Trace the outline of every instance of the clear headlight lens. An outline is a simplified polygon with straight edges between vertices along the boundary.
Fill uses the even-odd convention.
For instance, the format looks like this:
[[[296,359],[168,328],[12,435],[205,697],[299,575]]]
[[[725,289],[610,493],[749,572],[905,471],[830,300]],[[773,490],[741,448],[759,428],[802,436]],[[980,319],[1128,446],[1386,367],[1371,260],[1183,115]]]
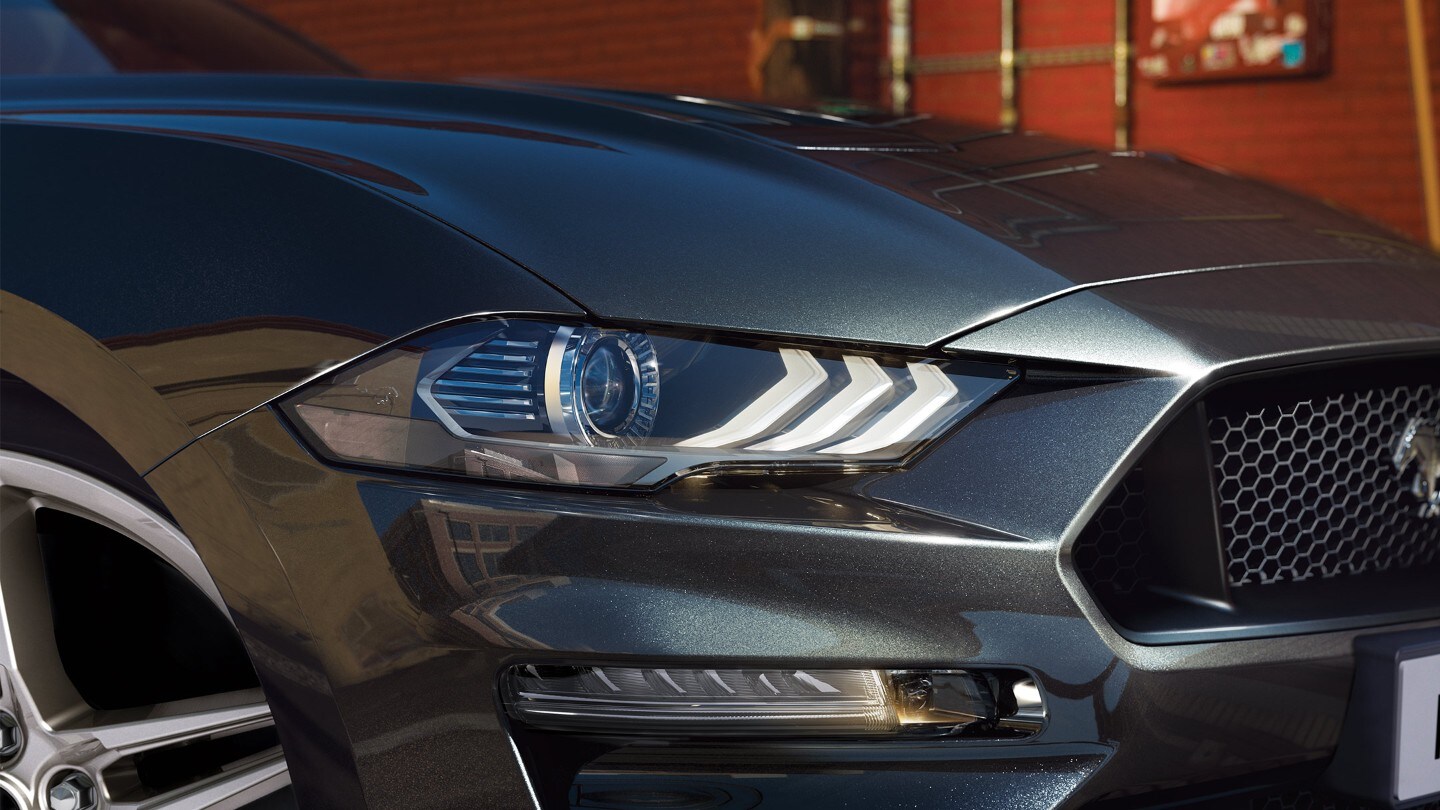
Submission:
[[[781,469],[794,465],[844,468],[896,464],[996,395],[1017,376],[1015,370],[1001,366],[672,333],[648,333],[524,319],[492,319],[438,330],[311,384],[281,404],[315,450],[335,461],[511,480],[598,487],[652,487],[689,471],[720,466]]]

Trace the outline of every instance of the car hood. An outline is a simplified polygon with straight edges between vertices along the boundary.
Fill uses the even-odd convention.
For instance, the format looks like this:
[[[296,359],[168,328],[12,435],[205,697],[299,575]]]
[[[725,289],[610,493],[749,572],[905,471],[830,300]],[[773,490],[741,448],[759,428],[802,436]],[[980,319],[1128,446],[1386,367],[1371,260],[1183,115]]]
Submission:
[[[1367,223],[1287,192],[1168,159],[1104,153],[1029,134],[1013,134],[926,120],[867,123],[811,114],[677,97],[499,83],[475,85],[348,79],[158,76],[5,81],[5,119],[145,132],[213,141],[273,154],[337,173],[452,225],[534,272],[600,318],[914,346],[937,345],[1058,296],[1123,280],[1208,270],[1329,263],[1429,262],[1428,254]]]

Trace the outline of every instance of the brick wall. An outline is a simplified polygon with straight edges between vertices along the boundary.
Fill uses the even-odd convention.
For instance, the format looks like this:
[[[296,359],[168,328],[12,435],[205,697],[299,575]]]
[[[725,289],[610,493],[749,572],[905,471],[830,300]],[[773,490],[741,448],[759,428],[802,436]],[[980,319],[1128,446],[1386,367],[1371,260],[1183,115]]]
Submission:
[[[1114,143],[1114,69],[1112,64],[1023,69],[1019,79],[1020,127],[1056,133],[1091,143]],[[1017,27],[1020,38],[1016,45],[1025,48],[1057,48],[1075,45],[1114,43],[1114,21],[1104,2],[1065,2],[1061,1],[1037,2],[1018,2]]]
[[[978,2],[971,0],[912,0],[912,53],[916,58],[993,51],[998,48],[1001,19],[999,2]],[[916,110],[985,122],[999,122],[1001,109],[999,76],[997,72],[986,71],[936,75],[917,75],[913,80],[911,106]]]
[[[1364,213],[1419,238],[1425,234],[1418,148],[1402,2],[1344,2],[1336,3],[1332,71],[1324,78],[1164,87],[1138,82],[1134,95],[1136,143],[1145,148],[1166,149],[1244,173],[1258,175]],[[1437,56],[1434,33],[1440,30],[1440,3],[1430,0],[1425,10],[1431,33],[1430,55]]]
[[[614,0],[606,3],[546,0],[248,0],[253,6],[332,48],[363,67],[377,72],[455,75],[519,75],[737,98],[751,97],[746,71],[750,32],[758,18],[761,0]],[[1362,213],[1418,238],[1425,236],[1418,158],[1401,0],[1335,0],[1333,68],[1327,77],[1158,87],[1140,78],[1133,84],[1133,143],[1137,148],[1162,151],[1271,180]],[[1108,64],[1023,69],[1018,80],[1020,126],[1098,145],[1113,145],[1113,70]],[[999,0],[913,0],[913,51],[917,57],[995,52],[999,46]],[[1114,5],[1106,0],[1018,0],[1019,47],[1023,49],[1112,43]],[[995,70],[915,76],[912,107],[922,111],[993,123],[1000,118],[999,79]],[[877,102],[884,93],[884,0],[851,0],[850,14],[865,21],[867,29],[850,43],[852,95]],[[1440,92],[1440,0],[1423,0],[1434,84]],[[1133,0],[1136,14],[1147,12],[1150,0]]]
[[[246,0],[250,6],[330,48],[365,69],[387,74],[512,75],[731,97],[750,96],[746,68],[750,30],[755,27],[759,11],[758,0],[633,0],[602,2],[591,0],[466,0],[462,2],[435,0]]]
[[[1139,78],[1132,85],[1133,146],[1141,149],[1172,152],[1197,161],[1270,180],[1367,215],[1417,239],[1425,237],[1417,139],[1401,0],[1336,0],[1332,71],[1322,78],[1158,86]],[[1022,69],[1018,81],[1019,126],[1100,145],[1113,145],[1113,69],[1106,65]],[[1000,45],[998,0],[915,0],[916,56],[995,52]],[[1114,4],[1095,0],[1018,0],[1018,48],[1103,44],[1113,39]],[[1000,106],[998,74],[989,72],[917,76],[913,99],[917,109],[998,123]],[[1440,90],[1440,0],[1423,1],[1433,86]],[[1148,12],[1149,0],[1135,0],[1135,14]]]

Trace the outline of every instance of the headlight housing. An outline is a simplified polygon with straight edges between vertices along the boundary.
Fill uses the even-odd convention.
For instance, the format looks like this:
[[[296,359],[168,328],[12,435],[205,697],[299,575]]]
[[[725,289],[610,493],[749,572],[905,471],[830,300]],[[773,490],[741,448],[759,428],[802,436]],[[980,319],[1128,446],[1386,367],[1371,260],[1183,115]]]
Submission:
[[[315,451],[335,462],[539,483],[608,488],[651,488],[690,472],[714,468],[779,470],[797,468],[858,469],[896,465],[980,407],[1016,378],[1016,370],[1003,366],[669,331],[617,329],[529,317],[496,317],[442,328],[391,347],[307,386],[279,404]]]

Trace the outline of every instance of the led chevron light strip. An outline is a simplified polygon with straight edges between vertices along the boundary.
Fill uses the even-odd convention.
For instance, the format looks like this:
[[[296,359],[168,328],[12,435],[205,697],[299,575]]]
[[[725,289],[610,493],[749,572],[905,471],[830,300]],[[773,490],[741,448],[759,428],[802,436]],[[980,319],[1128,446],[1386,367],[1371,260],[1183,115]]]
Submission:
[[[785,377],[726,422],[714,430],[676,443],[680,447],[715,448],[733,446],[763,434],[809,403],[812,394],[825,385],[829,378],[823,368],[810,352],[798,349],[782,348],[779,353],[786,370]]]
[[[679,447],[710,448],[734,447],[763,452],[780,452],[814,448],[847,435],[847,430],[859,430],[837,444],[812,451],[829,455],[863,455],[915,438],[961,392],[938,366],[928,363],[907,363],[906,368],[915,385],[913,391],[895,400],[896,387],[890,375],[872,358],[853,355],[842,356],[851,381],[812,410],[816,393],[830,382],[830,376],[809,351],[787,348],[779,350],[786,372],[782,379],[716,429],[677,443]],[[801,420],[784,433],[772,435],[796,417]],[[759,437],[760,441],[747,445],[743,444]]]
[[[750,446],[746,449],[762,451],[785,451],[817,445],[835,436],[867,414],[885,397],[893,394],[893,385],[889,376],[872,358],[846,355],[843,359],[852,380],[849,384],[785,434]]]
[[[906,363],[916,386],[911,394],[891,408],[854,438],[819,450],[820,453],[836,455],[859,455],[884,448],[915,435],[933,417],[958,394],[959,390],[939,368],[932,364]]]

